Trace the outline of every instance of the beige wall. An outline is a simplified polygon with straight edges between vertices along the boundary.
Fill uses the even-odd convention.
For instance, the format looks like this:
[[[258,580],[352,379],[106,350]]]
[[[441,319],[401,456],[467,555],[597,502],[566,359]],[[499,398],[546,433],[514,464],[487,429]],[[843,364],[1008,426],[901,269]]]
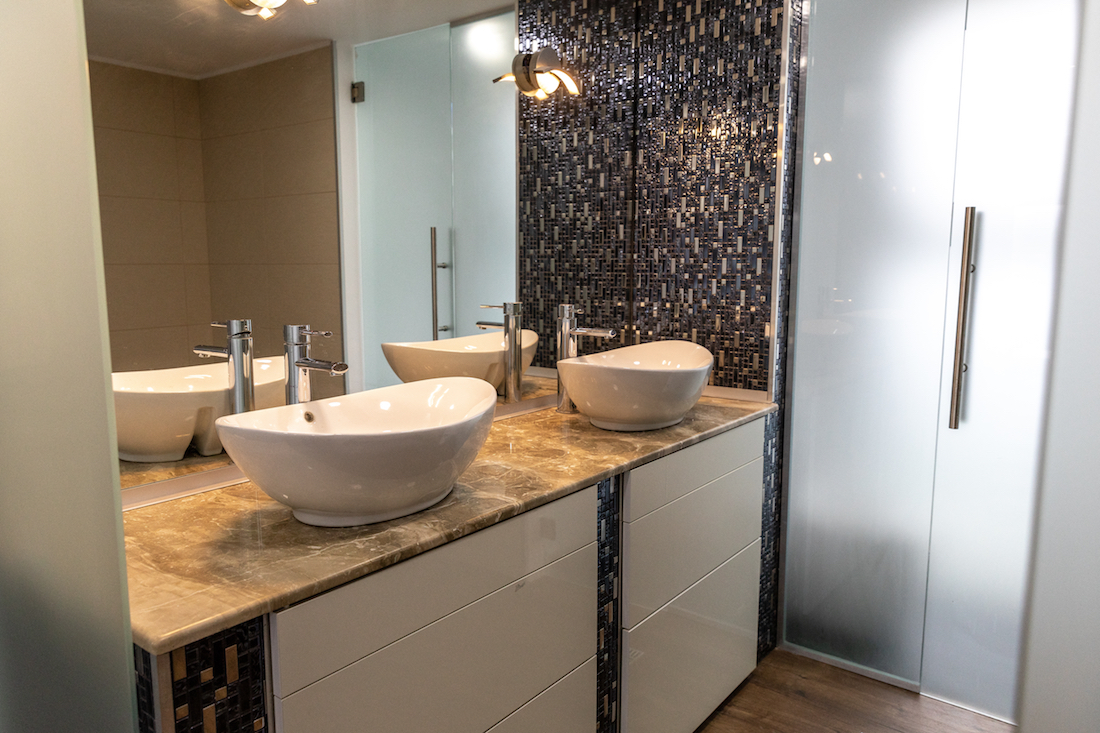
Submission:
[[[197,361],[190,347],[210,339],[210,287],[200,126],[198,82],[96,62],[89,64],[113,369],[119,371],[179,366]]]
[[[336,332],[332,339],[315,339],[314,356],[321,359],[342,360],[342,343],[334,108],[331,51],[328,47],[204,80],[199,83],[208,240],[211,269],[211,305],[214,319],[252,317],[257,354],[264,355],[282,354],[282,324],[303,323]],[[343,393],[343,380],[316,374],[313,381],[317,397]]]
[[[257,356],[282,354],[282,324],[303,323],[336,332],[331,340],[316,339],[314,357],[333,360],[343,359],[336,180],[332,52],[328,47],[198,81],[97,63],[90,66],[103,225],[113,366],[118,371],[176,366],[198,361],[190,349],[197,343],[219,344],[223,336],[209,329],[210,320],[252,318]],[[316,375],[313,381],[317,397],[343,393],[343,380]]]

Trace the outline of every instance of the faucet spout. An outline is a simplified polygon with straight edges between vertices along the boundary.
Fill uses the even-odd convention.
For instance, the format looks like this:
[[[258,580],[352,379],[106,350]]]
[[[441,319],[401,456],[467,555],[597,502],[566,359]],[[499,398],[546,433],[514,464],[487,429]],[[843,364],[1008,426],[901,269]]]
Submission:
[[[328,372],[330,376],[340,376],[348,371],[348,365],[343,362],[335,362],[313,359],[310,354],[312,336],[331,337],[332,332],[311,330],[309,324],[284,325],[284,347],[286,379],[285,390],[287,405],[298,404],[312,400],[310,371]]]
[[[523,367],[522,360],[522,302],[507,302],[500,306],[482,305],[481,308],[501,308],[504,314],[503,322],[478,321],[476,325],[479,329],[504,328],[504,378],[497,394],[504,397],[506,403],[515,403],[521,400]]]
[[[227,329],[227,343],[226,347],[208,346],[195,346],[193,352],[203,358],[220,357],[228,359],[230,393],[233,413],[238,414],[255,409],[255,399],[253,369],[253,343],[251,319],[232,319],[225,322],[215,322],[210,325]]]

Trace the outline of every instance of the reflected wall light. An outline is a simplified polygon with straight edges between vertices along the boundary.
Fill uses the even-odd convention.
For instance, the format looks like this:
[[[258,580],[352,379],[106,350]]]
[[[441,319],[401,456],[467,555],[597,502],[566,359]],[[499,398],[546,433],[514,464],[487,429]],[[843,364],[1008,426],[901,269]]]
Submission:
[[[562,68],[560,57],[554,48],[545,48],[528,54],[517,54],[512,63],[512,73],[504,75],[493,80],[494,83],[501,81],[514,81],[517,87],[523,94],[544,100],[561,85],[572,95],[580,94],[580,86],[578,81]]]
[[[226,3],[240,12],[245,15],[258,15],[262,18],[269,19],[275,15],[276,9],[282,6],[287,0],[225,0]],[[305,4],[314,5],[318,0],[304,0]]]

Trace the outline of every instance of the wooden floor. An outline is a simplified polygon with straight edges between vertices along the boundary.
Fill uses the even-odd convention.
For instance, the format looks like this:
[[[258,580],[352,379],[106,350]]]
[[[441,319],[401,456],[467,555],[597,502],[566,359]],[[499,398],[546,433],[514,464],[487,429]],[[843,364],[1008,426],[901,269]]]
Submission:
[[[754,672],[695,733],[1008,733],[1015,730],[1014,726],[941,702],[777,649],[769,654]]]

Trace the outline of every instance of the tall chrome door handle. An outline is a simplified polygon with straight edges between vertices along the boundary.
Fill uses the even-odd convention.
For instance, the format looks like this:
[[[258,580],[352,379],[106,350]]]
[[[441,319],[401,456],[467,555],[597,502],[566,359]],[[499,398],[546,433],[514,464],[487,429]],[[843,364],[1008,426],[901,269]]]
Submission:
[[[967,207],[965,211],[960,280],[959,302],[956,333],[949,419],[949,429],[958,429],[961,406],[962,375],[968,369],[963,361],[970,289],[970,277],[973,271],[972,258],[976,212],[975,207]]]
[[[450,326],[439,326],[438,307],[438,286],[437,269],[447,269],[449,264],[438,262],[437,255],[437,232],[436,227],[431,227],[430,231],[431,241],[431,287],[432,309],[432,339],[437,341],[439,332],[446,332],[450,330]]]

